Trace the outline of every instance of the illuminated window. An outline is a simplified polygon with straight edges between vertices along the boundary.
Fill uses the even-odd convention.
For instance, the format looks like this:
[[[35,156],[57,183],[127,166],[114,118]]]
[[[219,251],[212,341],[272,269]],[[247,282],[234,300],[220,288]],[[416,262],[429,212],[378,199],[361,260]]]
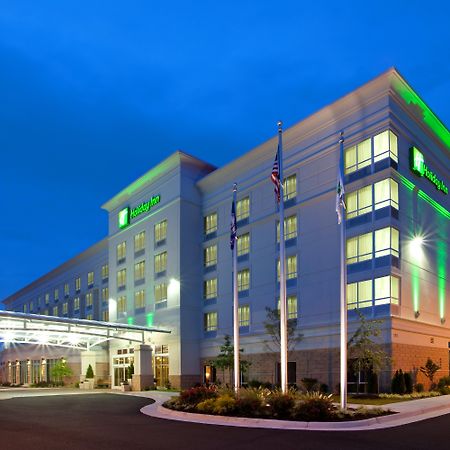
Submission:
[[[45,304],[48,305],[49,303],[50,296],[49,293],[45,293]]]
[[[145,231],[141,231],[141,232],[135,235],[134,238],[134,251],[137,252],[138,252],[145,249]]]
[[[243,305],[238,307],[238,317],[239,327],[246,327],[250,326],[250,306],[248,305]]]
[[[374,137],[374,162],[376,162],[389,157],[398,163],[398,156],[397,137],[391,130],[387,130],[375,136]]]
[[[350,238],[347,239],[346,253],[347,259],[347,264],[351,264],[361,262],[367,260],[372,259],[373,249],[372,236],[372,232]]]
[[[70,283],[65,283],[64,286],[64,296],[69,296],[70,291],[69,284]]]
[[[375,305],[394,304],[399,304],[399,278],[389,275],[391,276],[387,276],[375,279]]]
[[[373,284],[372,280],[366,280],[359,282],[355,283],[351,283],[347,285],[347,308],[350,309],[363,308],[372,306],[372,284]]]
[[[399,231],[392,227],[387,227],[375,231],[375,258],[376,258],[388,255],[393,255],[399,258]]]
[[[126,269],[122,269],[117,272],[117,287],[120,288],[125,288],[126,284]]]
[[[217,245],[211,245],[213,246],[206,247],[204,250],[204,266],[207,267],[213,266],[217,264]]]
[[[348,309],[362,308],[388,304],[399,304],[400,296],[400,281],[397,277],[390,275],[382,277],[373,280],[367,280],[356,283],[347,284],[347,303]],[[374,286],[374,293],[372,291]]]
[[[217,312],[209,312],[204,314],[204,331],[207,332],[216,331],[218,322],[217,319]]]
[[[122,262],[125,260],[126,256],[126,243],[124,240],[124,242],[117,244],[116,250],[117,258],[117,262]]]
[[[86,320],[93,320],[93,315],[94,314],[90,313],[86,315]]]
[[[107,279],[109,276],[109,265],[107,264],[103,265],[102,265],[101,269],[101,273],[102,279],[103,280]]]
[[[297,255],[291,255],[293,256],[288,256],[286,259],[286,280],[298,278],[297,277]],[[277,279],[279,282],[280,278],[280,261],[278,258],[277,267]]]
[[[288,295],[287,298],[288,319],[297,319],[297,296],[295,295]],[[279,312],[280,310],[280,301],[278,298],[278,301],[277,306]]]
[[[217,231],[217,213],[213,213],[204,217],[204,234],[207,235],[216,231]]]
[[[141,280],[145,278],[145,260],[139,262],[134,265],[134,280],[136,281]]]
[[[102,298],[102,302],[107,302],[109,299],[109,288],[107,287],[103,288],[102,287],[102,292],[101,294]]]
[[[214,279],[205,280],[204,283],[204,297],[205,299],[216,298],[217,296],[217,278],[212,278]]]
[[[250,197],[246,197],[236,202],[236,220],[239,221],[248,218],[250,214]]]
[[[238,281],[238,291],[244,291],[249,289],[250,287],[250,270],[248,269],[244,269],[240,271],[239,271],[237,275]]]
[[[398,210],[399,209],[398,190],[398,183],[394,180],[389,178],[374,184],[375,209],[379,209],[387,206],[391,206]]]
[[[372,185],[368,185],[356,191],[348,193],[345,197],[346,207],[346,215],[347,219],[351,219],[351,218],[371,212],[373,208],[372,201]]]
[[[94,283],[94,272],[92,271],[90,272],[88,272],[87,277],[88,286],[92,286]]]
[[[297,237],[297,217],[295,214],[284,219],[284,225],[285,241],[292,239]],[[279,222],[277,222],[277,241],[279,244],[280,238],[280,231]]]
[[[351,173],[361,169],[371,164],[371,139],[369,138],[349,148],[345,149],[344,158],[345,174]]]
[[[163,252],[154,256],[154,269],[156,274],[161,273],[167,270],[167,252]]]
[[[56,288],[54,290],[54,299],[55,301],[59,300],[59,290],[60,289]]]
[[[58,308],[59,307],[55,306],[52,309],[52,315],[54,316],[58,316]]]
[[[75,297],[73,301],[73,307],[74,311],[79,311],[80,307],[80,299],[79,297]]]
[[[167,283],[162,283],[160,284],[156,284],[154,289],[155,291],[155,303],[158,303],[163,302],[167,300]]]
[[[109,321],[109,312],[108,310],[104,310],[103,312],[102,310],[102,321],[107,322]]]
[[[241,256],[249,253],[250,249],[250,233],[246,233],[238,237],[237,244],[237,256]]]
[[[135,293],[135,309],[145,308],[145,292],[144,290],[140,290],[136,292]]]
[[[68,303],[66,302],[65,301],[62,305],[62,313],[64,314],[68,314]]]
[[[86,307],[92,307],[93,305],[93,294],[90,292],[86,294]]]
[[[125,313],[127,310],[127,300],[126,296],[121,296],[118,298],[117,305],[117,312],[120,313]]]
[[[77,277],[75,280],[75,291],[78,292],[81,290],[81,277]]]
[[[33,301],[31,301],[29,305],[29,311],[32,312],[33,312],[34,306]]]
[[[154,225],[154,233],[155,243],[161,242],[165,240],[167,236],[167,220],[164,220]]]
[[[297,181],[296,176],[295,174],[286,178],[284,182],[284,200],[286,201],[292,198],[295,198],[297,194]]]

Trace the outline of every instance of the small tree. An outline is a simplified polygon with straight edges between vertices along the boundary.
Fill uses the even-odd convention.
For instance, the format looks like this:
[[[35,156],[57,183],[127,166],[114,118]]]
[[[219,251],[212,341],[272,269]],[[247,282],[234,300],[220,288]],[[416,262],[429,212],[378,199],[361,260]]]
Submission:
[[[266,321],[263,323],[267,334],[271,337],[271,341],[265,341],[266,348],[270,351],[276,353],[280,352],[281,335],[280,332],[280,313],[279,309],[272,309],[266,306]],[[287,341],[288,351],[293,350],[298,343],[302,340],[303,336],[302,334],[297,332],[297,319],[287,319]]]
[[[89,363],[86,373],[86,377],[87,379],[91,379],[94,378],[94,373],[91,365]]]
[[[351,338],[348,343],[349,357],[352,361],[351,365],[351,369],[356,376],[361,372],[367,376],[372,372],[378,374],[387,365],[390,360],[386,353],[383,349],[381,345],[374,342],[374,338],[380,336],[382,320],[367,320],[362,313],[358,311],[360,321],[360,325]],[[357,393],[359,393],[360,384],[358,375],[357,378]]]
[[[52,367],[51,372],[52,378],[59,382],[63,382],[64,377],[72,376],[73,372],[71,368],[67,364],[66,360],[62,359],[61,359]]]
[[[431,358],[428,358],[426,364],[419,369],[430,381],[431,387],[429,388],[433,389],[434,387],[434,376],[436,373],[441,367],[432,361]]]
[[[127,379],[131,379],[134,373],[134,365],[132,362],[126,369],[126,373]]]

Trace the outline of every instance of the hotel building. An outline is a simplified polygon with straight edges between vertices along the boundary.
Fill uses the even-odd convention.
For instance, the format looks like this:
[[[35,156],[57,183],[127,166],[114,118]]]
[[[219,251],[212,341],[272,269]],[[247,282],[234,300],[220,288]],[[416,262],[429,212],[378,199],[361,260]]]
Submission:
[[[339,381],[339,339],[340,233],[335,210],[340,131],[344,132],[346,220],[347,301],[350,338],[360,324],[359,311],[368,319],[381,319],[379,341],[392,360],[379,375],[382,388],[389,388],[392,374],[397,368],[412,372],[417,382],[426,382],[418,369],[430,358],[442,367],[436,377],[449,375],[450,355],[449,274],[449,131],[395,69],[390,70],[284,131],[283,144],[286,265],[288,316],[302,337],[289,351],[289,382],[299,384],[302,377],[316,378],[333,390]],[[266,329],[267,311],[278,307],[279,283],[279,222],[270,175],[277,145],[275,137],[219,169],[178,150],[101,206],[108,214],[108,233],[105,239],[2,301],[7,310],[167,329],[171,334],[152,333],[151,342],[153,371],[158,384],[186,387],[198,382],[229,379],[210,366],[226,336],[232,334],[232,256],[229,245],[232,186],[237,183],[239,325],[243,358],[252,362],[244,378],[276,383],[279,379],[279,356]],[[2,378],[11,382],[11,369],[29,361],[68,356],[77,373],[77,352],[63,348],[7,343],[2,355]],[[96,369],[116,387],[119,383],[133,346],[111,341],[99,351]]]

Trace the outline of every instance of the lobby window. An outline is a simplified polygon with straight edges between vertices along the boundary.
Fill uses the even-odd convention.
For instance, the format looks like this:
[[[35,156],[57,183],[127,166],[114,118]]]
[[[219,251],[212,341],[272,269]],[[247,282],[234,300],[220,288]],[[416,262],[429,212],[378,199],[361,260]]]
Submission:
[[[249,217],[250,213],[250,197],[246,197],[236,202],[236,220],[239,221],[243,220]]]
[[[291,255],[293,256],[288,256],[286,259],[286,267],[285,265],[286,273],[286,280],[293,279],[297,278],[297,255]],[[277,279],[279,282],[280,278],[280,261],[278,258],[277,267]]]
[[[50,298],[50,294],[49,293],[45,293],[45,304],[48,305],[49,303]]]
[[[118,298],[117,305],[117,312],[120,313],[125,313],[127,310],[127,300],[126,296],[121,296]]]
[[[209,246],[204,249],[204,266],[207,267],[213,266],[217,264],[217,245],[211,245],[213,246]]]
[[[398,146],[397,137],[391,130],[387,130],[374,136],[374,162],[376,162],[389,157],[398,163]]]
[[[374,189],[375,209],[380,209],[387,206],[391,206],[398,210],[399,208],[398,183],[394,180],[390,178],[374,183]]]
[[[73,307],[74,311],[79,311],[80,307],[80,299],[79,297],[75,297],[73,301]]]
[[[126,284],[126,269],[122,269],[117,272],[117,286],[120,290],[120,288],[125,288]]]
[[[238,307],[238,317],[239,327],[249,327],[250,325],[250,305],[243,305]]]
[[[246,233],[238,237],[237,244],[237,256],[242,256],[248,254],[250,251],[250,233]]]
[[[353,146],[346,149],[344,154],[345,174],[351,173],[361,169],[371,164],[371,137]]]
[[[207,235],[216,232],[218,227],[217,213],[211,213],[213,214],[206,215],[204,218],[204,234]]]
[[[382,257],[382,256],[391,255],[399,257],[399,231],[392,227],[387,227],[375,231],[375,258]]]
[[[207,299],[216,298],[217,296],[217,278],[211,278],[213,279],[205,280],[204,283],[204,298]]]
[[[109,298],[109,288],[107,287],[103,287],[102,290],[101,296],[102,298],[102,302],[108,302]]]
[[[64,286],[64,296],[67,297],[68,297],[70,292],[69,283],[65,283]]]
[[[94,272],[92,271],[87,273],[87,281],[88,287],[92,287],[94,283]]]
[[[52,309],[52,315],[54,316],[58,316],[58,308],[59,307],[55,306]]]
[[[80,292],[81,288],[81,277],[77,277],[75,280],[75,290],[76,292]]]
[[[107,264],[103,265],[102,264],[101,270],[101,274],[102,280],[104,280],[108,279],[109,275],[109,265]]]
[[[166,240],[167,236],[167,220],[164,220],[154,225],[154,239],[156,244],[160,243]]]
[[[86,307],[88,308],[93,306],[93,296],[92,292],[90,292],[86,294]]]
[[[163,252],[154,256],[154,269],[156,274],[158,274],[166,271],[167,267],[167,252]]]
[[[144,290],[140,290],[136,292],[135,293],[135,309],[140,309],[145,307],[145,292]]]
[[[399,296],[400,287],[399,278],[391,275],[375,279],[375,305],[394,304],[399,305]]]
[[[347,309],[358,309],[372,306],[372,284],[373,284],[372,280],[367,280],[358,282],[354,283],[347,284]]]
[[[161,284],[156,284],[154,289],[155,291],[155,303],[159,303],[167,301],[167,283],[159,283]]]
[[[145,231],[141,231],[141,232],[135,235],[134,238],[134,249],[135,253],[138,252],[139,252],[145,249]]]
[[[59,290],[60,289],[56,288],[54,290],[54,300],[57,301],[59,300]]]
[[[296,197],[297,193],[297,181],[296,174],[295,174],[288,177],[284,180],[284,200],[286,201]]]
[[[217,331],[218,325],[218,317],[217,312],[209,312],[204,314],[204,331],[207,332]]]
[[[295,214],[284,219],[284,225],[285,241],[296,238],[297,236],[297,217]],[[280,233],[279,220],[277,223],[277,243],[281,242],[280,241]]]
[[[126,257],[126,241],[125,241],[118,244],[117,245],[116,249],[117,263],[121,263],[125,261]]]
[[[102,321],[107,322],[109,321],[109,312],[108,310],[104,310],[103,312],[102,310]]]
[[[250,286],[250,270],[248,269],[244,269],[240,271],[239,271],[237,275],[238,281],[238,291],[244,291],[249,290]]]
[[[136,281],[145,279],[145,260],[139,262],[134,265],[134,280]]]
[[[287,297],[287,307],[288,319],[297,319],[297,296],[295,295],[290,295],[288,296]],[[280,301],[278,298],[277,307],[279,313],[280,310]]]
[[[347,239],[346,252],[347,260],[347,264],[351,264],[360,262],[372,259],[373,249],[372,232],[357,236]]]
[[[65,301],[62,305],[62,313],[64,314],[68,314],[68,303],[66,302]]]

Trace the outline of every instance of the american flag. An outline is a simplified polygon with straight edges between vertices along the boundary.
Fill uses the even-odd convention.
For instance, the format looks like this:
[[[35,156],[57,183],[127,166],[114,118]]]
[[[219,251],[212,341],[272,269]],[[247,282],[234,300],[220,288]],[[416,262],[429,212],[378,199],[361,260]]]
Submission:
[[[341,173],[339,171],[338,181],[337,179],[336,196],[336,211],[338,218],[338,224],[341,224],[342,220],[343,209],[346,209],[346,207],[344,199],[345,191],[342,179]]]
[[[236,217],[235,206],[235,202],[234,199],[232,203],[231,216],[230,237],[230,246],[231,250],[234,250],[235,243],[237,239],[237,228]]]
[[[273,166],[271,175],[271,179],[274,184],[274,190],[277,203],[280,203],[280,179],[279,172],[278,155],[279,151],[277,151],[277,152]]]

